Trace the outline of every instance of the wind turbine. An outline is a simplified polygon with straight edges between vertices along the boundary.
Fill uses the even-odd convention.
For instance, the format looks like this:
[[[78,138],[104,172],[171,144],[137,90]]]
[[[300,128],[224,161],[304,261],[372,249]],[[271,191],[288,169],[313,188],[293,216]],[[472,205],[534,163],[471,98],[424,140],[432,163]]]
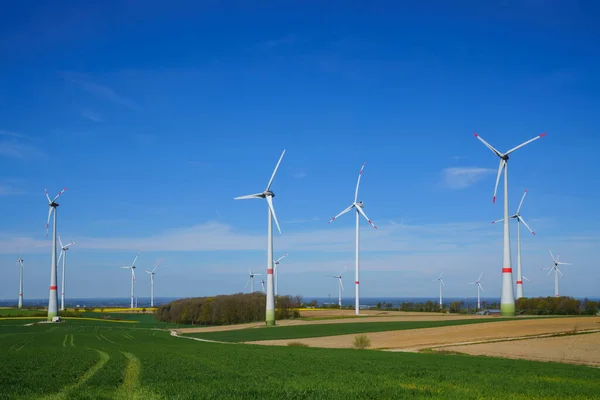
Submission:
[[[50,219],[53,211],[54,212],[53,229],[53,235],[51,267],[51,277],[47,320],[52,321],[54,317],[58,317],[58,307],[57,284],[57,260],[56,256],[57,248],[57,208],[59,205],[56,201],[68,188],[64,188],[58,195],[51,200],[46,189],[45,192],[48,202],[49,209],[46,227],[46,237],[48,237],[48,231]]]
[[[71,242],[64,246],[58,233],[58,237],[61,248],[61,252],[59,256],[58,263],[60,263],[61,257],[63,261],[62,268],[62,272],[61,295],[61,311],[64,311],[65,297],[65,275],[66,257],[66,253],[71,245],[75,244],[75,242]]]
[[[437,279],[433,280],[434,281],[439,281],[439,288],[440,292],[439,297],[439,304],[441,310],[443,308],[442,295],[442,287],[444,284],[442,277],[443,271],[442,271]]]
[[[262,198],[266,200],[268,205],[268,212],[267,265],[267,287],[266,310],[266,325],[275,325],[275,305],[273,281],[273,243],[272,222],[273,218],[280,234],[282,233],[277,219],[273,205],[273,198],[275,195],[270,189],[272,183],[281,161],[286,151],[284,149],[274,170],[265,190],[261,193],[254,194],[237,197],[234,199],[236,200]]]
[[[345,272],[346,268],[345,266],[344,268],[340,273],[340,274],[336,276],[334,274],[333,276],[325,275],[330,277],[337,278],[338,280],[338,305],[341,309],[342,305],[342,293],[343,289],[342,278],[342,274]]]
[[[265,284],[264,286],[265,282],[264,279],[261,279],[260,283],[261,283],[263,293],[265,290]]]
[[[524,298],[523,291],[523,278],[522,274],[521,253],[520,230],[520,226],[522,222],[528,230],[535,236],[535,233],[529,226],[525,221],[520,214],[520,210],[528,190],[526,189],[519,204],[518,208],[516,213],[509,218],[517,220],[517,282],[516,280],[517,288],[517,292],[516,299]],[[504,220],[499,218],[499,220],[493,221],[492,224],[499,222]]]
[[[550,254],[552,258],[554,263],[553,267],[547,268],[542,269],[545,270],[549,270],[547,275],[550,275],[551,272],[554,271],[555,277],[555,297],[559,297],[558,290],[558,275],[560,272],[560,275],[564,277],[564,276],[560,270],[559,271],[558,265],[572,265],[571,263],[559,262],[558,260],[560,256],[558,253],[556,258],[554,258],[554,257],[551,251],[550,250]]]
[[[24,261],[21,255],[17,261],[17,266],[19,266],[20,272],[20,284],[18,304],[18,309],[22,308],[23,296],[23,270],[24,266],[23,261]]]
[[[355,314],[359,316],[359,238],[360,218],[360,214],[376,229],[378,229],[367,216],[363,210],[364,205],[363,201],[357,202],[359,186],[361,178],[366,162],[362,166],[360,170],[355,191],[355,195],[353,203],[329,221],[330,224],[332,222],[342,215],[354,209],[356,211],[355,256]]]
[[[288,255],[287,253],[285,254],[273,262],[274,264],[274,271],[275,277],[274,275],[275,289],[275,296],[279,295],[278,294],[278,267],[280,263],[280,261]]]
[[[254,293],[254,277],[256,276],[260,276],[263,274],[259,274],[251,272],[250,268],[249,271],[249,277],[247,281],[246,280],[246,284],[244,287],[245,289],[250,281],[251,284],[251,293]]]
[[[480,308],[480,290],[483,291],[484,291],[480,283],[483,275],[483,272],[482,272],[479,277],[477,281],[469,283],[470,284],[476,284],[477,286],[477,310],[481,309]]]
[[[504,234],[503,255],[502,278],[501,303],[501,316],[515,316],[515,302],[512,281],[512,269],[510,243],[509,218],[508,207],[509,209],[508,198],[508,165],[509,155],[518,149],[546,135],[546,133],[541,134],[511,149],[504,153],[499,152],[476,133],[474,134],[477,138],[500,159],[500,160],[494,192],[493,203],[495,203],[498,185],[503,169],[504,171]]]
[[[137,260],[139,256],[139,251],[130,266],[124,266],[120,268],[126,269],[130,269],[131,271],[131,297],[130,308],[134,308],[134,293],[135,274],[134,270],[136,269],[135,263]]]
[[[154,307],[154,278],[156,269],[159,267],[159,263],[157,261],[157,263],[153,270],[151,271],[145,270],[146,273],[150,274],[151,282],[151,307]]]

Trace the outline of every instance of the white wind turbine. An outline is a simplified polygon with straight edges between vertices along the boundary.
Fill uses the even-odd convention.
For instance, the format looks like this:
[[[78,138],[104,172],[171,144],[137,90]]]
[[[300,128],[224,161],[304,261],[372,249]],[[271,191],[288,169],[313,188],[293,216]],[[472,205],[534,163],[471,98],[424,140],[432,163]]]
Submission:
[[[61,252],[58,261],[59,264],[62,257],[63,262],[62,267],[62,272],[61,295],[61,311],[64,311],[65,297],[65,278],[66,256],[67,252],[70,246],[75,244],[75,242],[71,242],[64,246],[61,240],[60,235],[58,233],[59,244],[60,242]]]
[[[254,293],[254,277],[256,276],[260,276],[263,274],[259,274],[251,272],[250,268],[249,271],[249,277],[244,287],[245,289],[248,285],[248,283],[251,283],[251,293]]]
[[[498,185],[503,169],[504,171],[504,234],[503,255],[502,278],[501,303],[501,316],[515,316],[515,302],[512,281],[512,269],[510,243],[509,218],[508,207],[509,209],[508,198],[508,163],[509,155],[518,149],[546,135],[546,133],[541,134],[511,149],[504,153],[499,152],[476,133],[473,134],[497,156],[501,159],[500,160],[494,192],[493,202],[495,203]]]
[[[342,294],[343,288],[342,279],[342,275],[345,271],[347,267],[345,266],[343,270],[337,276],[333,275],[332,276],[328,275],[325,276],[336,278],[338,279],[338,305],[341,309],[342,305]]]
[[[263,293],[264,291],[265,293],[265,284],[264,286],[265,282],[264,279],[261,279],[260,283],[261,283]]]
[[[57,248],[57,208],[59,205],[56,201],[68,188],[64,188],[58,195],[51,200],[46,189],[45,192],[48,202],[49,209],[46,227],[46,238],[48,235],[48,231],[50,219],[53,211],[54,212],[53,229],[53,235],[51,267],[51,277],[47,320],[51,322],[54,317],[58,317],[58,306],[57,283],[57,260],[56,256]]]
[[[355,195],[353,203],[329,221],[330,224],[332,222],[342,215],[354,209],[356,211],[355,256],[355,314],[359,316],[359,238],[360,218],[360,214],[376,229],[378,229],[367,216],[363,210],[364,205],[363,201],[357,202],[359,186],[361,178],[366,162],[362,166],[360,170],[355,191]]]
[[[517,294],[516,299],[524,298],[523,291],[523,282],[521,258],[520,226],[522,222],[528,230],[535,236],[535,233],[529,226],[525,221],[520,214],[520,210],[528,190],[526,189],[519,204],[518,208],[516,213],[509,218],[517,220],[517,282],[516,280],[517,288]],[[499,222],[504,220],[499,218],[499,220],[493,221],[492,224]]]
[[[151,307],[154,307],[154,280],[155,272],[159,266],[159,263],[157,262],[153,270],[151,271],[145,270],[146,273],[150,274],[151,282]]]
[[[443,271],[442,271],[437,279],[436,279],[432,281],[439,281],[439,306],[441,310],[443,308],[442,293],[442,287],[444,284],[442,277]]]
[[[268,205],[268,212],[267,265],[267,277],[266,310],[266,325],[275,325],[275,306],[273,274],[273,243],[272,222],[273,218],[280,234],[282,233],[277,219],[273,205],[273,198],[275,195],[270,189],[272,183],[281,161],[285,153],[284,149],[274,170],[265,190],[263,192],[244,196],[236,197],[235,200],[262,198],[266,200]]]
[[[274,260],[274,271],[275,277],[274,275],[275,289],[275,296],[278,296],[278,272],[280,261],[288,255],[287,253],[285,254],[276,260]]]
[[[126,269],[130,269],[131,271],[131,297],[130,308],[134,309],[134,296],[135,290],[134,292],[135,277],[135,273],[134,271],[136,267],[135,264],[139,256],[139,251],[130,266],[124,266],[120,268]]]
[[[558,275],[560,272],[560,275],[564,277],[564,276],[560,270],[559,271],[558,265],[572,265],[571,263],[559,262],[558,260],[560,256],[558,253],[556,258],[554,258],[554,257],[551,251],[550,250],[550,254],[553,260],[554,265],[552,267],[548,268],[544,268],[543,270],[549,270],[547,275],[550,275],[551,272],[554,271],[555,279],[555,297],[559,297],[558,290]]]
[[[18,309],[22,308],[23,300],[23,271],[24,265],[23,263],[24,261],[21,255],[17,261],[17,266],[19,267],[20,273],[19,297],[18,302]]]
[[[477,285],[477,310],[480,310],[480,290],[483,291],[484,291],[480,283],[483,275],[483,272],[482,272],[479,277],[477,281],[469,283],[469,284],[473,284]]]

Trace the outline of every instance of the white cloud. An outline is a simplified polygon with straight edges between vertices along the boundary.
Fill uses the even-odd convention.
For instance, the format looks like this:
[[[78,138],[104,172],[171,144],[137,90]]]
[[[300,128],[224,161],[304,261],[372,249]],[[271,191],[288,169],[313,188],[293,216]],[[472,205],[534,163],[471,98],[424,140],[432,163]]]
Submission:
[[[443,185],[448,188],[455,189],[462,189],[474,184],[487,175],[493,174],[495,172],[493,169],[473,167],[453,167],[444,169],[442,173],[443,175]]]
[[[0,183],[0,196],[20,195],[24,193],[23,191],[10,185]]]
[[[4,130],[0,130],[0,136],[8,137],[8,139],[0,140],[0,157],[3,157],[19,159],[23,159],[27,157],[38,157],[44,154],[38,149],[32,146],[28,142],[32,139],[30,136]]]
[[[103,121],[102,117],[97,113],[93,111],[88,109],[85,109],[81,111],[82,118],[83,117],[91,121],[99,123]]]
[[[67,73],[63,76],[67,80],[80,86],[84,90],[100,98],[136,111],[140,110],[139,105],[131,99],[118,93],[110,87],[105,86],[92,82],[83,74],[71,73]]]

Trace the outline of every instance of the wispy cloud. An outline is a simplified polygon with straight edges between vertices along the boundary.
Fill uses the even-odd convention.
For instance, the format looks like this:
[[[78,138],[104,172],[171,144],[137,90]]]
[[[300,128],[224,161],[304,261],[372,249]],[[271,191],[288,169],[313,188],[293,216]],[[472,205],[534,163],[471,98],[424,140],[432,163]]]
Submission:
[[[64,78],[68,81],[76,84],[85,91],[97,97],[131,109],[136,111],[140,111],[140,106],[133,100],[116,92],[114,89],[91,81],[83,74],[71,73],[65,73]]]
[[[13,187],[15,186],[0,183],[0,196],[20,195],[24,193],[25,192],[20,189]]]
[[[14,138],[25,139],[31,139],[31,137],[30,136],[14,132],[3,130],[0,129],[0,136],[6,136]]]
[[[453,189],[462,189],[471,186],[486,176],[495,172],[493,169],[473,167],[455,167],[444,169],[442,173],[443,177],[443,185],[448,188]]]
[[[81,116],[91,121],[98,123],[103,122],[103,120],[101,116],[97,113],[93,111],[88,109],[85,109],[81,111]]]
[[[0,157],[4,157],[18,159],[22,159],[42,156],[43,154],[40,150],[30,144],[31,138],[30,136],[4,130],[0,130]],[[3,136],[6,139],[2,139]]]
[[[317,217],[314,217],[310,218],[305,218],[286,220],[282,221],[283,223],[292,224],[300,224],[318,221],[321,220]]]
[[[303,169],[299,169],[295,171],[294,171],[292,175],[293,178],[296,179],[302,179],[306,177],[307,177],[307,172]]]

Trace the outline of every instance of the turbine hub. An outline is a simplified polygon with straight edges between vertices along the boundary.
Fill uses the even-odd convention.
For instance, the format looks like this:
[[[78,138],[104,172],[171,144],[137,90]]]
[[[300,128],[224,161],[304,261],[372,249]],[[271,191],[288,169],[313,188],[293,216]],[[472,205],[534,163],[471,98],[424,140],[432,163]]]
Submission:
[[[357,203],[358,206],[362,208],[364,208],[364,203],[363,201],[359,201],[361,202]]]
[[[499,157],[505,161],[505,162],[509,160],[509,156],[508,154],[504,154],[501,156]]]
[[[51,207],[55,208],[59,206],[59,204],[55,202],[52,202],[48,205]]]
[[[270,191],[266,191],[262,194],[266,197],[267,196],[274,197],[275,195],[272,191],[268,190]]]

